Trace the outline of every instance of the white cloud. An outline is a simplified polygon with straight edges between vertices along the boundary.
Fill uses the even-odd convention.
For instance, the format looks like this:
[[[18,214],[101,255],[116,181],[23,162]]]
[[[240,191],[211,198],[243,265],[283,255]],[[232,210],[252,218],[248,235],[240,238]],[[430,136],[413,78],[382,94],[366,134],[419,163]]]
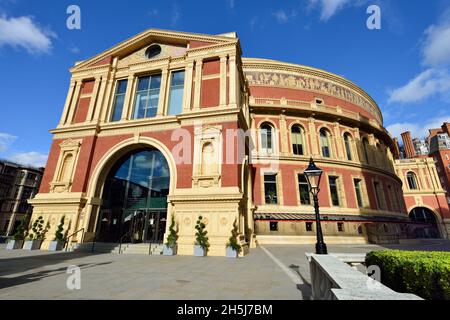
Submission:
[[[30,54],[41,53],[50,53],[52,46],[52,38],[56,37],[56,34],[50,31],[45,31],[33,22],[32,18],[24,16],[15,18],[14,17],[8,18],[5,15],[0,18],[0,47],[7,45],[17,48],[25,48]]]
[[[180,7],[176,4],[174,4],[172,8],[171,25],[173,27],[175,27],[178,21],[181,16],[181,11]]]
[[[16,162],[20,164],[27,165],[35,167],[45,167],[48,156],[47,154],[43,154],[38,152],[25,152],[23,153],[16,153],[9,157],[9,160]]]
[[[289,20],[296,17],[297,16],[297,12],[295,11],[289,14],[287,13],[283,10],[279,10],[273,13],[279,23],[285,23],[289,22]]]
[[[424,64],[431,66],[435,66],[450,65],[450,21],[442,25],[433,25],[428,28],[425,32],[426,36],[422,49],[423,59]]]
[[[423,138],[429,135],[428,129],[440,128],[444,122],[450,122],[450,113],[449,115],[437,117],[429,120],[424,123],[423,122],[419,123],[410,123],[406,122],[400,123],[395,123],[387,127],[387,129],[391,134],[394,137],[400,138],[401,133],[408,131],[410,131],[413,138]]]
[[[314,8],[319,6],[320,8],[321,14],[321,18],[319,18],[323,21],[327,21],[339,11],[344,8],[344,6],[348,4],[351,0],[309,0],[309,9]]]
[[[235,1],[233,0],[227,0],[228,6],[232,9],[233,9],[235,5]]]
[[[2,152],[6,151],[9,147],[17,138],[18,137],[5,133],[1,133],[0,131],[0,152]]]
[[[447,94],[450,89],[450,75],[447,70],[443,69],[439,70],[435,69],[427,69],[408,82],[406,85],[395,89],[390,92],[389,95],[388,103],[411,103],[418,102],[438,94]]]

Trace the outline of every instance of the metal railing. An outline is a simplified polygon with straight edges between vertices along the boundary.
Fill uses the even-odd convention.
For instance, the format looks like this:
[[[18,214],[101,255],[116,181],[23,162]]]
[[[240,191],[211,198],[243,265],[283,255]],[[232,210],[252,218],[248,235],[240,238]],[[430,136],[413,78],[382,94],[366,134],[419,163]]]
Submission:
[[[123,253],[121,251],[122,244],[125,237],[130,236],[132,235],[132,231],[129,231],[127,232],[120,237],[119,246],[119,254]]]
[[[64,247],[67,252],[69,241],[69,239],[73,237],[79,233],[82,232],[81,238],[79,243],[82,243],[84,238],[85,228],[82,228],[78,230],[72,234],[67,237],[65,241]]]

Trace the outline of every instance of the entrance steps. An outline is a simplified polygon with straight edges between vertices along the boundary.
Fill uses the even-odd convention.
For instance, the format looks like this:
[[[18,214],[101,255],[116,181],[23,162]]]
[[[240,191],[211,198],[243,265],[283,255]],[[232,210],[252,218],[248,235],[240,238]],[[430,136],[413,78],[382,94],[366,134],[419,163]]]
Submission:
[[[106,243],[96,242],[93,247],[93,242],[87,242],[89,243],[84,243],[76,244],[67,250],[73,252],[91,253],[93,248],[95,253],[106,253],[119,254],[119,244],[115,243]]]
[[[132,254],[161,255],[163,250],[163,245],[161,244],[153,244],[146,243],[142,244],[123,244],[122,247],[122,254]]]
[[[95,242],[93,252],[98,253],[125,254],[156,255],[162,255],[163,249],[163,244],[145,243],[134,244],[128,243],[123,243],[121,246],[117,243],[109,243]],[[66,250],[72,252],[90,253],[92,252],[93,242],[76,244]]]

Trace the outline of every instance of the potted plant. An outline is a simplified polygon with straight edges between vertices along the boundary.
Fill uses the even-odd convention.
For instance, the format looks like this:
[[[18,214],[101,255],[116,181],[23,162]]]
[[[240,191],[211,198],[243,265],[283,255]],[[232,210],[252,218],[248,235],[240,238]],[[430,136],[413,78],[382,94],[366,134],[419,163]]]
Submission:
[[[169,234],[167,238],[167,240],[163,248],[163,255],[168,256],[172,256],[177,254],[177,241],[178,237],[177,235],[177,231],[175,228],[175,220],[173,214],[172,216],[171,224],[169,227]]]
[[[62,217],[55,233],[55,235],[54,240],[49,243],[49,247],[48,250],[51,251],[61,251],[63,248],[65,243],[64,238],[63,229],[65,220],[65,216],[62,216]]]
[[[39,250],[43,240],[44,240],[45,232],[43,225],[44,225],[44,220],[42,216],[39,216],[35,222],[33,223],[32,228],[33,233],[30,233],[26,241],[25,241],[23,249],[26,250]]]
[[[238,242],[238,228],[236,220],[235,220],[232,231],[231,232],[232,234],[226,246],[226,257],[233,258],[237,258],[242,249],[241,245]]]
[[[21,222],[13,236],[13,239],[8,242],[6,249],[9,250],[21,249],[22,248],[26,232],[25,229],[26,219],[25,215],[21,221]]]
[[[203,218],[202,216],[199,216],[198,220],[197,220],[195,228],[198,231],[195,233],[196,239],[194,246],[194,256],[198,256],[202,257],[206,256],[207,251],[210,245],[209,246],[209,241],[207,236],[207,232],[205,229],[206,227],[204,223],[202,222]]]

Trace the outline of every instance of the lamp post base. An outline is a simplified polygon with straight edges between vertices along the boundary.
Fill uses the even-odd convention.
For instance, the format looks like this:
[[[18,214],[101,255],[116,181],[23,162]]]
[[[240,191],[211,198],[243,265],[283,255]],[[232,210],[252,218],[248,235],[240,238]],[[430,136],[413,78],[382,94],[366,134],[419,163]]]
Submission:
[[[327,248],[326,244],[322,242],[323,243],[318,243],[320,242],[316,243],[316,254],[317,254],[321,255],[320,254],[324,255],[328,254],[327,252]]]

